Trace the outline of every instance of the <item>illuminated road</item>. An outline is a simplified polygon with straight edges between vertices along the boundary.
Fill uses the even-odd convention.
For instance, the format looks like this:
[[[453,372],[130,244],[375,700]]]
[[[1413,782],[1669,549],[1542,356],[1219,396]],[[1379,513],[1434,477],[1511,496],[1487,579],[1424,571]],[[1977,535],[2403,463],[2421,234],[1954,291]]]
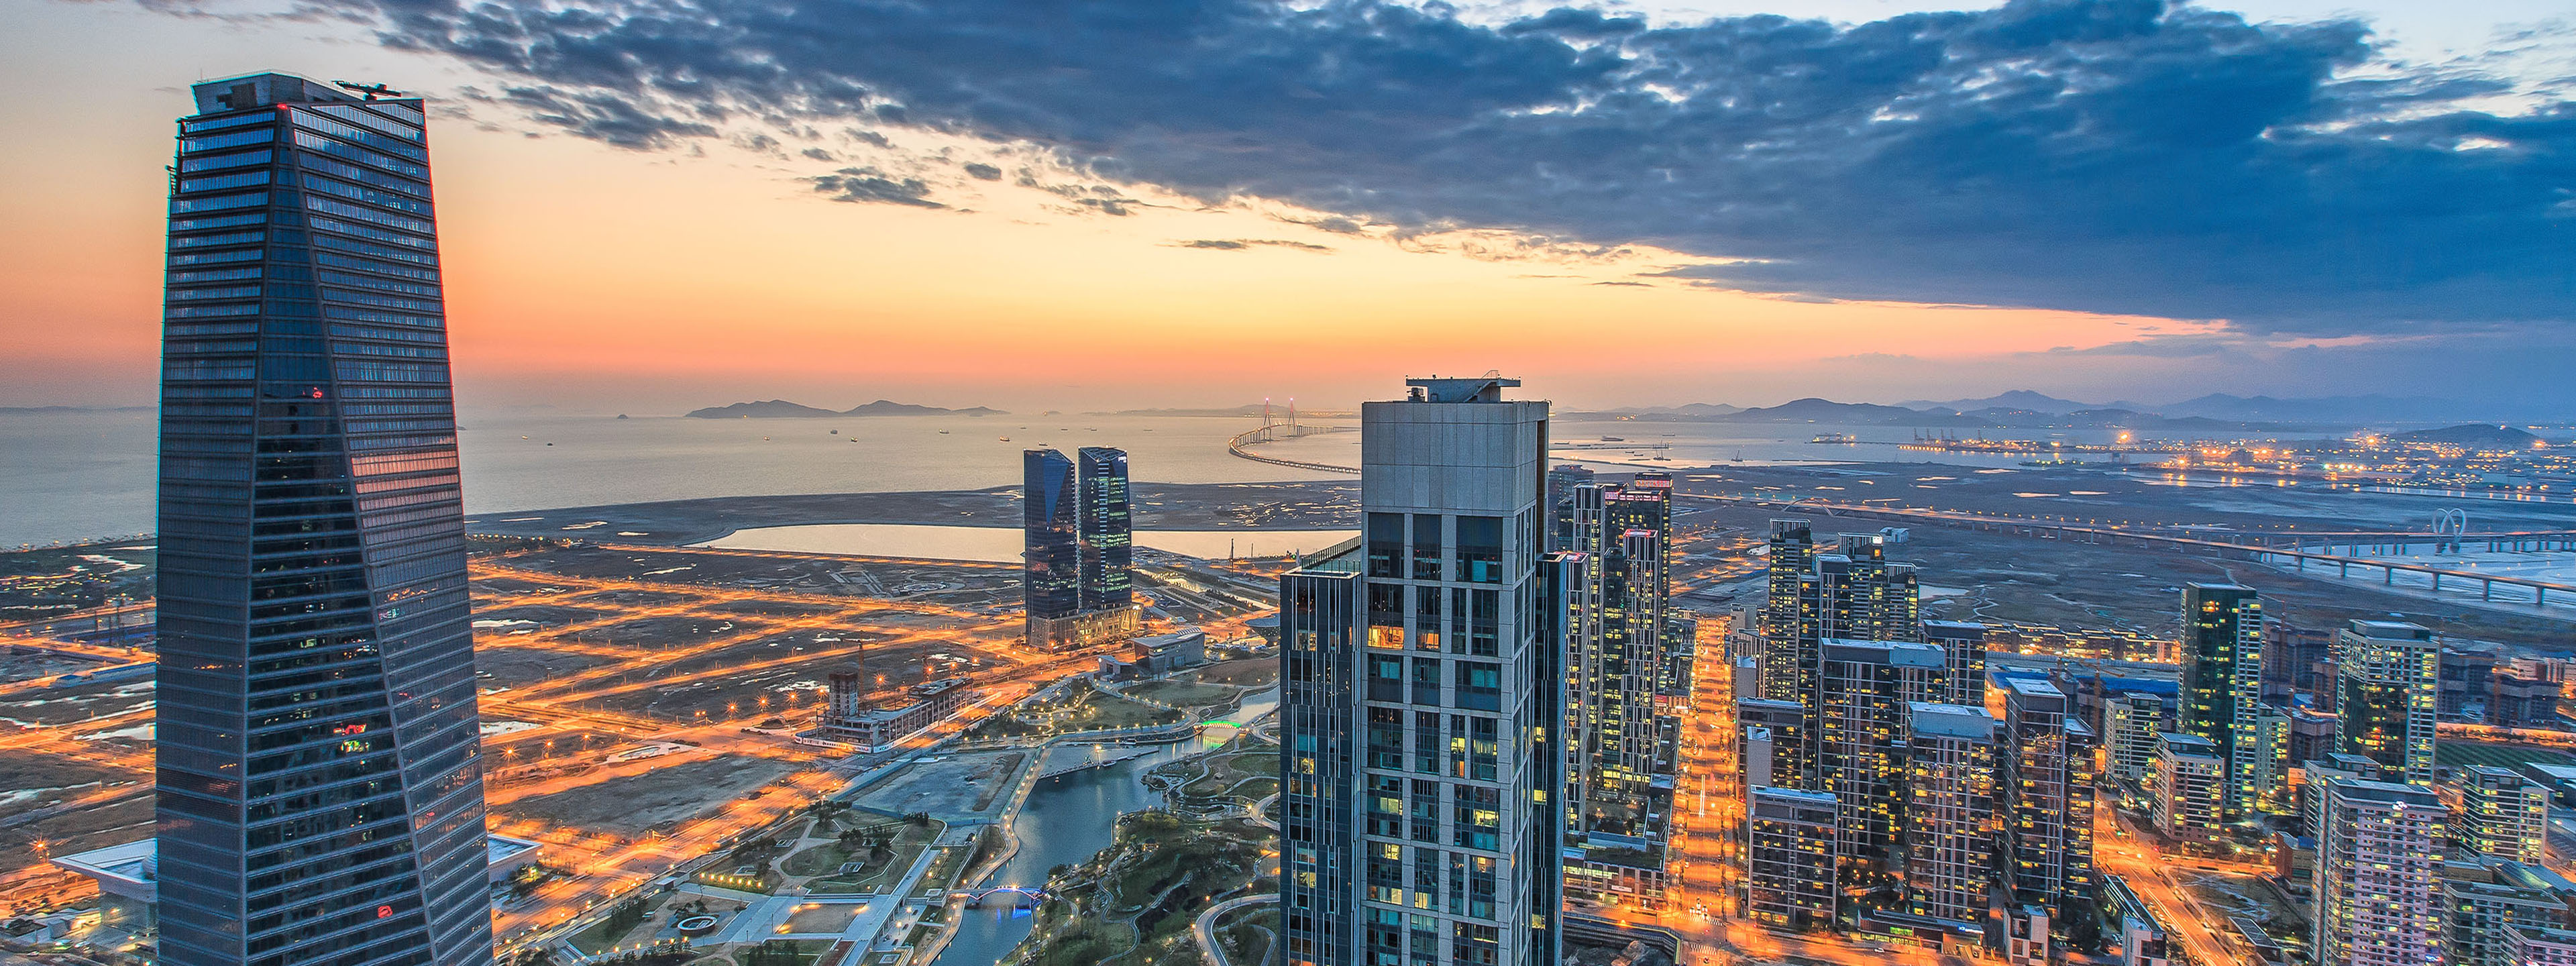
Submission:
[[[2137,895],[2166,924],[2169,939],[2180,944],[2206,966],[2256,962],[2239,957],[2213,924],[2224,919],[2212,915],[2195,895],[2172,879],[2175,863],[2163,855],[2123,816],[2105,802],[2097,808],[2096,829],[2118,829],[2118,835],[2096,837],[2096,866],[2103,871],[2122,876]]]

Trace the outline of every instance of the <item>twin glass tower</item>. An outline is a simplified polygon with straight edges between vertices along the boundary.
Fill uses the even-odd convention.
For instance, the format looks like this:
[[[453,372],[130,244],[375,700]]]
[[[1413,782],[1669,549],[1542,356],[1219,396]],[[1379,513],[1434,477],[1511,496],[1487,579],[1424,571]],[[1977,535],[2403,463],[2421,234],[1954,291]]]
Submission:
[[[196,114],[180,120],[170,199],[159,485],[158,869],[160,961],[176,966],[468,966],[492,961],[483,796],[454,417],[422,101],[366,98],[292,75],[262,74],[195,85]]]

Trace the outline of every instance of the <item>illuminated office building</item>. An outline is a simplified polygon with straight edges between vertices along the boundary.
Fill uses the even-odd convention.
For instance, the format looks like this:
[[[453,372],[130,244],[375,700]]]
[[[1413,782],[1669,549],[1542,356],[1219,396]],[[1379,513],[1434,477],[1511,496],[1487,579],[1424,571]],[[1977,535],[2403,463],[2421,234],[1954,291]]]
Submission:
[[[2175,731],[2211,741],[2225,765],[2221,820],[2230,824],[2251,819],[2264,790],[2258,785],[2262,774],[2259,717],[2262,687],[2264,623],[2261,603],[2254,588],[2229,584],[2191,583],[2182,592],[2181,690]]]
[[[1821,719],[1826,683],[1823,679],[1828,642],[1917,642],[1922,635],[1915,568],[1886,560],[1886,539],[1878,534],[1843,534],[1832,552],[1814,553],[1807,572],[1796,576],[1793,625],[1795,670],[1789,699],[1808,706],[1807,742],[1800,768],[1809,778],[1800,786],[1835,792],[1833,787],[1821,783],[1827,728]],[[1946,681],[1934,696],[1946,695],[1949,656],[1936,649],[1930,651],[1938,665],[1928,673]],[[1927,672],[1909,662],[1910,672],[1921,678]],[[1775,534],[1775,553],[1783,552],[1780,538]],[[1847,796],[1841,803],[1847,810],[1856,806]],[[1902,700],[1925,697],[1919,693]]]
[[[1077,523],[1080,609],[1087,612],[1119,611],[1131,607],[1133,548],[1128,460],[1126,452],[1110,447],[1083,447],[1078,450],[1076,459],[1079,500]]]
[[[1102,447],[1081,448],[1078,462],[1053,449],[1024,450],[1024,529],[1023,590],[1026,613],[1026,640],[1032,647],[1055,650],[1111,643],[1133,637],[1140,628],[1140,616],[1131,592],[1132,537],[1127,462],[1124,451]]]
[[[2546,888],[2529,888],[2513,880],[2540,870],[2496,859],[2491,863],[2446,863],[2441,866],[2440,903],[2441,937],[2445,966],[2529,966],[2526,960],[2516,958],[2510,946],[2513,927],[2557,928],[2570,922],[2569,904]]]
[[[484,802],[455,425],[423,101],[395,96],[369,100],[302,77],[260,74],[195,84],[195,114],[180,120],[169,207],[158,501],[159,624],[156,745],[158,962],[182,966],[465,966],[492,962]]]
[[[1563,820],[1563,669],[1547,635],[1560,609],[1536,604],[1547,588],[1541,570],[1547,405],[1501,398],[1517,380],[1410,379],[1408,399],[1362,406],[1361,539],[1314,556],[1281,578],[1282,926],[1289,966],[1396,963],[1548,964],[1558,961]]]
[[[1735,702],[1738,729],[1740,776],[1743,785],[1796,788],[1806,780],[1800,770],[1803,755],[1806,712],[1804,705],[1794,702],[1742,697]]]
[[[2140,784],[2154,771],[2158,749],[2158,735],[2164,731],[2164,701],[2159,695],[2141,692],[2124,692],[2107,698],[2104,710],[2105,740],[2109,753],[2108,769],[2115,779]]]
[[[2429,629],[2411,623],[2354,620],[2337,637],[2337,752],[2366,756],[2382,765],[2386,779],[2429,788],[2433,780],[2439,649]]]

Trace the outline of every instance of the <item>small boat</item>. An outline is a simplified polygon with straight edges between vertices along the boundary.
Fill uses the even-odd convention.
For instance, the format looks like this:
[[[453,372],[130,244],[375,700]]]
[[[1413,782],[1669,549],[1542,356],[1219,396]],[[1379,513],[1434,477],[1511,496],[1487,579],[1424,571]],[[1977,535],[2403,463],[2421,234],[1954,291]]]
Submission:
[[[1810,444],[1852,444],[1858,442],[1857,438],[1851,434],[1838,432],[1817,435],[1810,440]]]
[[[950,431],[945,430],[936,431],[940,434],[945,435],[950,433]]]
[[[1002,437],[998,437],[998,440],[1004,442],[1010,442],[1010,437],[1004,436]]]
[[[1627,441],[1623,437],[1609,436],[1600,437],[1603,442],[1623,442]]]
[[[1731,461],[1740,463],[1746,461],[1740,449],[1731,457]]]

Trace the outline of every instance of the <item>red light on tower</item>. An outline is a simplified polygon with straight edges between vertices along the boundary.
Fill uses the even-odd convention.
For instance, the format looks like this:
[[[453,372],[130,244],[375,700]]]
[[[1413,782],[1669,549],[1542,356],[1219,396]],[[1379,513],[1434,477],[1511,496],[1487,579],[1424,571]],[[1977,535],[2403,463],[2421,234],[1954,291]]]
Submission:
[[[377,910],[377,918],[388,918],[393,915],[394,911],[393,907],[389,905],[380,905]]]

